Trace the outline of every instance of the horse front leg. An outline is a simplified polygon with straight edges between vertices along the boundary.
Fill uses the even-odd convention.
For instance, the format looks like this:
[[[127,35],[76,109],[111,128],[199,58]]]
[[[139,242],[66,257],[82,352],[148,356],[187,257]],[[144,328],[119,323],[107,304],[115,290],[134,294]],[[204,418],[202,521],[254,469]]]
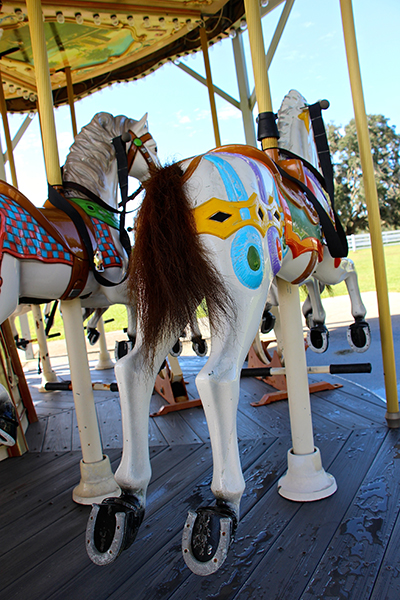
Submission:
[[[119,498],[110,497],[104,500],[101,505],[94,505],[87,525],[86,546],[90,558],[95,564],[102,565],[110,564],[126,549],[133,543],[144,517],[147,489],[151,476],[148,436],[149,424],[149,409],[156,376],[173,342],[174,338],[161,345],[155,355],[153,364],[149,364],[142,351],[140,339],[132,351],[117,362],[115,366],[115,372],[120,396],[123,434],[123,451],[121,461],[114,477],[122,492]]]

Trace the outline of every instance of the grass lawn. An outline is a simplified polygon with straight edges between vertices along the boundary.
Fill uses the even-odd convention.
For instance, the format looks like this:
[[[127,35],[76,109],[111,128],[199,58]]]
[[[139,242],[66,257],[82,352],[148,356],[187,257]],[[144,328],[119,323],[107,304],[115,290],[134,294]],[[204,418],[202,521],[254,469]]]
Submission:
[[[353,252],[349,252],[349,258],[354,261],[358,276],[360,288],[362,292],[373,291],[375,287],[371,248]],[[400,292],[400,245],[389,245],[384,247],[389,292]],[[120,305],[114,305],[104,314],[105,328],[106,332],[123,330],[127,324],[126,310],[124,306]],[[348,294],[344,281],[338,285],[332,287],[330,291],[324,291],[323,297],[338,296]],[[64,335],[62,320],[59,311],[57,313],[55,323],[51,331],[52,334],[58,332],[61,334],[57,339],[63,339]],[[34,332],[33,321],[31,313],[29,315],[31,332]],[[301,298],[305,299],[305,294],[301,291]],[[18,318],[17,325],[19,327]]]

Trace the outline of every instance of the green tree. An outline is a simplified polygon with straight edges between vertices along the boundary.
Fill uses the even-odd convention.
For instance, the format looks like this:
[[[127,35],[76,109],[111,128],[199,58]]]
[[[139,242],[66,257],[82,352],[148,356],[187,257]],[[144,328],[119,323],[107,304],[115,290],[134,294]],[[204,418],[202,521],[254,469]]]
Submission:
[[[353,118],[347,126],[343,129],[332,124],[328,125],[328,137],[333,163],[335,182],[335,206],[347,235],[368,230],[368,217],[365,199],[360,158],[356,130],[355,120]],[[388,119],[381,115],[367,115],[369,131],[382,226],[388,229],[400,228],[400,136],[395,131],[395,127],[388,126]]]

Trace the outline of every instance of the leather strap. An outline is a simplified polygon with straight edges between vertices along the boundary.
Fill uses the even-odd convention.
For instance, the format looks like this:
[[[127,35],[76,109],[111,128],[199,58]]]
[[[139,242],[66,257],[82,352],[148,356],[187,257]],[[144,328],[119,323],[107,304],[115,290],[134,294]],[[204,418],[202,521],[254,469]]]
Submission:
[[[127,272],[120,282],[114,283],[104,277],[96,270],[93,257],[94,253],[90,237],[83,219],[77,209],[52,186],[48,183],[48,190],[49,194],[48,199],[53,206],[65,212],[75,225],[86,251],[90,269],[93,273],[96,280],[100,285],[107,287],[112,287],[119,285],[125,281],[127,277]]]

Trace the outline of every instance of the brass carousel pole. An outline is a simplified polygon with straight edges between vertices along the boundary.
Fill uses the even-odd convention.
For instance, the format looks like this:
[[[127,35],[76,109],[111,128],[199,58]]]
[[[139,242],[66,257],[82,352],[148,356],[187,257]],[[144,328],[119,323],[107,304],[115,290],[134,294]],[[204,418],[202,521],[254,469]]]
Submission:
[[[82,450],[81,473],[81,481],[73,492],[73,499],[80,504],[90,504],[97,502],[110,495],[118,495],[119,489],[113,477],[108,457],[103,454],[92,388],[82,321],[81,303],[79,298],[65,301],[61,303],[75,405]],[[38,95],[38,104],[46,171],[49,184],[57,186],[62,185],[53,108],[53,103],[41,4],[40,0],[26,0]]]
[[[77,135],[77,128],[75,111],[74,104],[74,95],[71,74],[71,69],[68,65],[65,69],[66,81],[67,85],[68,101],[70,109],[71,119],[74,139]]]
[[[321,499],[332,495],[337,488],[335,479],[323,470],[319,449],[314,446],[309,390],[298,286],[277,277],[279,301],[279,310],[281,318],[289,405],[292,445],[288,453],[288,470],[278,483],[278,491],[283,497],[296,501],[309,501]],[[260,13],[260,5],[258,0],[244,0],[254,74],[256,95],[259,113],[258,122],[258,138],[264,150],[274,160],[278,160],[277,140],[279,136],[273,111],[266,62]]]
[[[8,155],[10,169],[13,186],[17,188],[18,186],[15,165],[13,154],[12,141],[11,139],[8,121],[7,112],[6,102],[4,94],[2,77],[0,69],[0,109],[2,117],[5,137]]]
[[[378,303],[382,353],[385,382],[387,409],[386,420],[389,427],[394,428],[400,427],[400,418],[392,327],[388,295],[388,291],[378,198],[376,184],[374,176],[374,168],[371,150],[358,55],[353,13],[351,0],[340,0],[343,28],[356,125],[363,176],[365,196],[367,206],[377,297]]]
[[[206,73],[207,86],[208,90],[214,131],[215,142],[217,147],[221,145],[220,135],[216,107],[215,98],[212,80],[210,64],[208,52],[207,34],[205,28],[206,27],[200,27],[200,37],[202,50],[203,54]]]

